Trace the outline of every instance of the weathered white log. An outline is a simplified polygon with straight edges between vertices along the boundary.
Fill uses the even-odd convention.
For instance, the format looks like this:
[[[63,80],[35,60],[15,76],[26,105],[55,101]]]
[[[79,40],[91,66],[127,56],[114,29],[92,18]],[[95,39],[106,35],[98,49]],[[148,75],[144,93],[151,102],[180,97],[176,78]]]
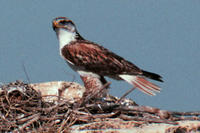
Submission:
[[[81,99],[83,95],[84,91],[85,93],[85,88],[79,84],[74,82],[57,81],[53,81],[51,82],[38,83],[30,84],[30,86],[34,89],[39,92],[40,92],[44,100],[48,102],[55,101],[56,101],[60,98],[62,98],[67,101],[72,103]]]
[[[50,82],[36,83],[28,84],[28,85],[41,94],[42,98],[45,102],[53,102],[58,100],[59,99],[65,100],[68,102],[74,103],[82,98],[83,94],[85,91],[85,87],[84,87],[79,84],[74,82],[58,81],[52,81]],[[14,91],[18,91],[23,94],[25,95],[26,91],[26,90],[25,86],[21,85],[23,86],[10,85],[10,87],[7,87],[7,92],[8,94],[14,92]],[[3,91],[2,87],[1,89],[0,87],[0,93],[4,92]]]

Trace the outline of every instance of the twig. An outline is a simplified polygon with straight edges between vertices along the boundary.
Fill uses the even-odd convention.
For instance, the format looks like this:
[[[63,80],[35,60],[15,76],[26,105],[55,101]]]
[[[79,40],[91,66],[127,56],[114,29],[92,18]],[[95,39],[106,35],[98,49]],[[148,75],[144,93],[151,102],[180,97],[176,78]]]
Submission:
[[[89,100],[90,99],[94,98],[98,93],[100,93],[112,83],[110,82],[108,82],[102,86],[99,90],[99,91],[94,93],[94,94],[89,95],[83,98],[85,99],[82,100],[82,104],[81,102],[80,107],[86,104]]]
[[[171,120],[174,121],[188,120],[199,120],[200,122],[200,118],[195,116],[190,117],[186,117],[182,116],[183,117],[172,117]]]
[[[130,93],[137,88],[135,87],[134,87],[130,89],[118,100],[118,103],[120,103],[122,99],[123,99]]]
[[[66,118],[66,119],[63,120],[58,130],[58,132],[60,133],[63,129],[66,124],[70,118],[70,116],[71,114],[69,114],[71,111],[68,110],[67,113],[64,115],[64,118]],[[66,117],[67,117],[67,118]]]
[[[26,77],[28,81],[28,83],[31,83],[30,80],[29,76],[26,70],[26,68],[24,62],[22,62],[22,67]]]
[[[96,104],[87,104],[84,106],[90,110],[97,110],[101,109],[102,111],[115,110],[115,108],[119,107],[121,105],[114,103],[108,103],[98,104],[94,103]]]
[[[23,124],[23,125],[18,128],[20,132],[21,131],[22,133],[23,130],[34,122],[38,120],[39,120],[40,116],[40,114],[36,114],[30,117],[31,118],[28,122]],[[15,131],[14,130],[14,132],[15,132]]]
[[[163,123],[172,124],[176,124],[174,125],[179,124],[177,122],[169,121],[170,120],[165,120],[153,118],[147,118],[143,117],[142,118],[140,117],[139,117],[135,116],[137,117],[132,116],[124,115],[126,114],[121,114],[120,117],[121,119],[126,120],[130,120],[141,121],[155,123]]]
[[[116,112],[107,113],[103,114],[94,114],[92,117],[95,119],[104,118],[108,118],[112,117],[118,113],[120,113],[116,111]]]
[[[25,123],[25,122],[30,120],[38,116],[40,116],[40,114],[36,114],[23,118],[20,119],[20,121],[19,119],[17,123],[20,124]]]
[[[200,116],[200,111],[196,111],[192,112],[193,111],[189,112],[182,112],[170,111],[171,115],[185,116]]]

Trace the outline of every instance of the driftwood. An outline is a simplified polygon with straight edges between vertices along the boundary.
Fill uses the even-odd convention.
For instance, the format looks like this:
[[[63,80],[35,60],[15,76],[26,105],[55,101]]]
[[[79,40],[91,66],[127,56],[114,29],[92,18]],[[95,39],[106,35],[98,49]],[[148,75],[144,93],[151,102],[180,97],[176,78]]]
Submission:
[[[138,132],[143,130],[147,132],[153,131],[164,132],[175,132],[179,131],[188,132],[200,132],[200,112],[178,112],[163,110],[147,106],[140,106],[130,99],[120,98],[109,96],[107,98],[99,99],[95,99],[95,94],[88,95],[87,97],[80,97],[84,94],[85,89],[76,84],[67,82],[49,82],[53,87],[48,86],[47,83],[43,84],[28,84],[18,81],[0,86],[0,131],[3,132],[75,132],[100,132],[105,131],[115,132],[113,131],[126,132],[131,131]],[[53,91],[57,93],[50,94],[50,100],[46,98],[48,94],[41,91],[43,90],[47,91],[55,88],[62,91]],[[74,91],[69,91],[66,89],[70,89],[70,85],[79,86],[79,93],[74,93]],[[39,89],[38,86],[45,86],[49,89]],[[64,94],[65,90],[67,93]]]

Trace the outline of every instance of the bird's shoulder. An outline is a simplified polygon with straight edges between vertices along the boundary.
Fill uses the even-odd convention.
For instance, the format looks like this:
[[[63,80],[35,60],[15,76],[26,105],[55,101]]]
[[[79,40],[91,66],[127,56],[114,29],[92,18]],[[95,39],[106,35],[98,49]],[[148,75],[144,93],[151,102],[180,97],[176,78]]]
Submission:
[[[65,46],[64,49],[76,50],[77,51],[81,51],[85,52],[83,51],[92,52],[98,52],[96,51],[101,52],[99,51],[104,52],[112,52],[102,46],[96,43],[86,40],[76,40],[78,41],[74,41],[70,43],[71,44]]]

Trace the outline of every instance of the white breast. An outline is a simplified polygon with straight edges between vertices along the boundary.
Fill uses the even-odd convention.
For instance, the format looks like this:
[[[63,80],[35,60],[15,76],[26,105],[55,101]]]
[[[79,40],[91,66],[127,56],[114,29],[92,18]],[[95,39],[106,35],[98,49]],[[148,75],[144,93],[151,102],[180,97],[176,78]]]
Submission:
[[[75,32],[73,33],[68,31],[64,29],[59,29],[58,33],[58,37],[60,48],[60,52],[61,50],[64,46],[68,44],[72,41],[75,41],[76,33]]]

